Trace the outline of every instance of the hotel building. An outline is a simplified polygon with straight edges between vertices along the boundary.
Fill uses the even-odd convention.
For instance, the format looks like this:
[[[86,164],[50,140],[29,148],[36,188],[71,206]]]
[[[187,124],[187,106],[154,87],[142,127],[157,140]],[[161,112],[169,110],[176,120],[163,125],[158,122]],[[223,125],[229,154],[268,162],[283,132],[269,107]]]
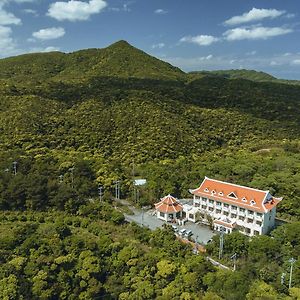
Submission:
[[[210,216],[213,221],[213,228],[218,231],[223,230],[227,233],[231,233],[234,229],[249,236],[267,234],[275,225],[276,206],[283,199],[273,197],[269,191],[265,191],[216,180],[206,177],[198,188],[189,191],[193,194],[193,206],[198,209],[198,213],[204,217]]]

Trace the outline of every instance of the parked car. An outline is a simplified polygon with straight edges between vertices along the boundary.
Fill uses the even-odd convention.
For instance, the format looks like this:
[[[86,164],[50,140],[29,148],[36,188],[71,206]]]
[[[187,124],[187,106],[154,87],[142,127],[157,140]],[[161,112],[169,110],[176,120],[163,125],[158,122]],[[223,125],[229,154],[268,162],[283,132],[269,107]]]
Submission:
[[[177,227],[174,225],[172,225],[172,227],[175,233],[177,233],[179,231]]]
[[[191,230],[187,230],[184,234],[186,237],[189,237],[194,234],[193,233]]]
[[[179,231],[179,235],[184,236],[184,235],[186,231],[186,229],[182,228],[184,229],[180,229]]]

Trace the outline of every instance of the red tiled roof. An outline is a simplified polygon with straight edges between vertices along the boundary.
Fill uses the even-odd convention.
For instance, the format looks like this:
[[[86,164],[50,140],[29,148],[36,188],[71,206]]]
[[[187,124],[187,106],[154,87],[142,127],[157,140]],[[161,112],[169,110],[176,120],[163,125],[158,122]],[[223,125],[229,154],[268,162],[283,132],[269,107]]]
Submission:
[[[207,198],[226,203],[247,209],[263,213],[267,212],[277,205],[283,198],[274,198],[268,191],[264,191],[252,188],[229,183],[216,180],[206,177],[200,186],[200,187],[196,189],[191,191],[191,193],[197,196],[207,197]]]
[[[178,200],[170,195],[168,195],[161,199],[161,201],[155,204],[155,209],[161,212],[168,213],[172,213],[182,211],[183,208],[182,205],[177,201]]]
[[[234,228],[236,227],[236,223],[235,222],[233,223],[228,223],[224,221],[220,220],[214,220],[214,223],[221,225],[228,228]]]

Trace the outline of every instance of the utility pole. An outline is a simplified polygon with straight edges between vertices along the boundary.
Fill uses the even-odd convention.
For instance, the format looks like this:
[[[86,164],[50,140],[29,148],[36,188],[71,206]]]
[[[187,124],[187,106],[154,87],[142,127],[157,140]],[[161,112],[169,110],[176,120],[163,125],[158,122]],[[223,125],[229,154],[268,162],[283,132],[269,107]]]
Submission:
[[[17,161],[14,161],[13,164],[14,176],[18,175],[17,174]]]
[[[225,228],[222,226],[220,229],[220,239],[219,254],[219,259],[221,259],[223,254],[224,240],[224,234]]]
[[[118,180],[114,182],[115,184],[115,199],[118,200],[120,199],[120,181]]]
[[[289,285],[289,290],[292,286],[292,279],[293,265],[296,261],[296,259],[292,258],[290,258],[289,261],[290,265],[291,264],[290,268],[290,272]]]
[[[234,253],[231,257],[232,260],[233,258],[233,271],[236,271],[236,265],[237,253]]]
[[[133,158],[133,163],[132,172],[133,180],[135,176],[135,163]]]
[[[139,201],[139,190],[137,187],[136,192],[136,197],[137,195],[136,203],[140,202]]]
[[[102,202],[102,191],[103,187],[100,183],[98,184],[99,198],[100,202]]]
[[[194,253],[198,255],[199,251],[198,250],[198,234],[195,239],[194,248]]]
[[[141,218],[142,220],[141,224],[143,227],[144,217],[144,207],[142,207],[142,214]]]
[[[285,285],[284,284],[286,273],[282,273],[281,278],[281,285]]]
[[[136,194],[135,185],[135,169],[134,158],[133,161],[132,170],[132,174],[133,190],[133,202],[137,201],[136,200],[136,196],[135,192]]]

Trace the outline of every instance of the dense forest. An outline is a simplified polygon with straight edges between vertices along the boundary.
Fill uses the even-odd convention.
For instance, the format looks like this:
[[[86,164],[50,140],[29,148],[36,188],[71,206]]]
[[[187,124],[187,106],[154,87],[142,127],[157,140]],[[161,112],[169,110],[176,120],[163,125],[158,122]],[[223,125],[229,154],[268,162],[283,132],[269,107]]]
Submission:
[[[300,299],[298,288],[288,289],[288,281],[280,282],[281,273],[288,273],[288,259],[292,256],[298,259],[300,248],[300,176],[300,87],[297,83],[278,80],[267,74],[250,71],[204,72],[186,73],[135,48],[123,40],[103,49],[89,49],[67,54],[58,52],[29,54],[0,60],[0,220],[0,249],[1,253],[0,286],[0,299],[146,299]],[[140,190],[139,206],[152,204],[169,192],[177,197],[190,197],[187,189],[197,187],[205,176],[266,190],[285,199],[278,206],[278,217],[292,223],[278,227],[267,237],[256,237],[251,240],[238,234],[226,236],[223,263],[232,266],[231,255],[238,252],[238,268],[237,272],[218,270],[208,263],[203,255],[194,256],[190,247],[179,242],[170,228],[160,229],[153,232],[125,222],[122,213],[112,205],[115,180],[121,180],[121,197],[131,200],[134,178],[147,178],[147,185]],[[218,240],[217,236],[207,248],[207,254],[217,258]],[[294,285],[300,287],[299,261],[295,265]],[[96,203],[99,183],[104,188],[103,203]]]

